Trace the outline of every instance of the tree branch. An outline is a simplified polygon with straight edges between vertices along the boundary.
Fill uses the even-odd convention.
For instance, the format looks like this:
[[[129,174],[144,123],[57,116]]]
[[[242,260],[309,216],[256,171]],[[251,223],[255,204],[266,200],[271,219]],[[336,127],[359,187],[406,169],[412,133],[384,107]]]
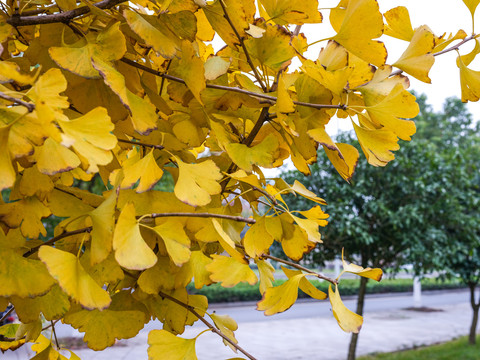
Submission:
[[[265,94],[250,91],[240,88],[206,83],[206,87],[209,88],[228,91],[239,93],[258,98],[267,100],[268,102],[273,104],[277,102],[277,97]],[[126,58],[123,58],[120,60],[130,65],[147,72],[166,79],[184,84],[186,84],[183,79],[154,70],[136,62]],[[332,108],[337,109],[346,110],[346,105],[317,104],[295,101],[292,102],[297,105],[319,109]]]
[[[147,216],[143,216],[146,218],[175,217],[189,217],[212,218],[217,218],[229,220],[251,224],[255,224],[256,222],[254,219],[241,217],[242,216],[234,216],[221,214],[209,213],[183,213],[177,212],[179,213],[153,213]]]
[[[208,327],[213,332],[221,337],[246,356],[252,360],[256,360],[256,358],[254,357],[233,341],[225,335],[198,313],[193,306],[186,304],[175,298],[167,294],[160,291],[159,294],[162,298],[165,298],[185,308],[189,311]]]
[[[135,141],[130,140],[118,139],[117,138],[118,142],[121,142],[136,145],[144,147],[148,147],[160,150],[164,150],[164,146],[160,145],[149,144]]]
[[[67,237],[79,234],[88,232],[89,233],[92,229],[92,227],[86,227],[79,229],[75,230],[66,232],[64,232],[41,244],[30,249],[30,250],[23,254],[23,257],[27,258],[36,252],[41,246],[46,245],[51,245],[55,243],[55,242],[64,238]]]
[[[84,6],[71,10],[57,13],[49,15],[37,16],[25,16],[13,15],[5,21],[10,25],[15,27],[33,25],[41,24],[60,23],[66,23],[72,20],[77,17],[87,14],[92,10],[88,6]],[[127,0],[103,0],[93,5],[100,9],[108,9],[121,3]]]
[[[4,322],[14,310],[14,309],[13,305],[2,317],[0,320],[0,324]]]
[[[0,98],[17,104],[22,106],[26,107],[29,112],[33,112],[35,109],[35,104],[26,102],[11,96],[5,94],[1,92],[0,93]]]
[[[224,13],[224,17],[227,21],[235,34],[235,35],[239,41],[242,48],[246,57],[246,59],[252,70],[257,81],[258,81],[262,88],[264,92],[267,92],[267,88],[263,82],[247,50],[243,40],[243,37],[241,37],[228,14],[226,7],[223,1],[224,0],[219,0],[220,3],[222,7]]]

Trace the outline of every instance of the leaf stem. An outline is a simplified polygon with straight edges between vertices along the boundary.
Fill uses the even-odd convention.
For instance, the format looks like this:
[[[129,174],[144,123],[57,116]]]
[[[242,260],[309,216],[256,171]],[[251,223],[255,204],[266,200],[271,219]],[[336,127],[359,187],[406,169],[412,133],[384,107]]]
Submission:
[[[229,220],[251,224],[255,224],[256,222],[254,219],[241,217],[242,216],[234,216],[222,214],[208,213],[182,213],[178,212],[178,213],[172,212],[174,213],[153,213],[147,216],[144,215],[144,217],[154,218],[167,217],[190,217],[213,218],[217,218]]]
[[[208,327],[211,331],[218,335],[250,359],[255,360],[257,359],[254,357],[237,344],[230,339],[220,331],[213,325],[196,311],[194,307],[190,305],[186,304],[179,300],[167,294],[160,291],[159,294],[162,298],[165,298],[185,308],[189,311]]]
[[[28,103],[24,101],[11,96],[7,95],[2,92],[0,92],[0,98],[17,104],[22,106],[26,107],[29,112],[33,112],[35,109],[35,104],[31,103]]]
[[[164,146],[160,145],[149,144],[141,142],[135,141],[130,140],[118,139],[118,142],[126,143],[140,146],[144,147],[148,147],[153,148],[159,150],[163,150],[164,148]]]

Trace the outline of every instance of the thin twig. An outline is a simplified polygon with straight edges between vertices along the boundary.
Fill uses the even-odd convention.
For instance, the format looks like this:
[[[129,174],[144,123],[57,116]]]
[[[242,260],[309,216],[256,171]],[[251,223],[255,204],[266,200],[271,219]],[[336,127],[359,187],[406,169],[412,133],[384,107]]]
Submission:
[[[240,88],[207,83],[205,87],[209,88],[228,91],[235,92],[262,99],[268,100],[268,103],[275,104],[277,100],[277,97],[261,93],[257,93]],[[170,75],[161,72],[150,68],[146,66],[126,58],[122,58],[121,61],[140,69],[155,75],[166,79],[184,84],[186,84],[184,80],[180,78]],[[346,110],[346,105],[318,104],[295,101],[293,101],[294,104],[317,109],[324,109],[328,108]]]
[[[92,229],[92,227],[86,227],[84,228],[83,228],[71,231],[63,232],[62,234],[58,235],[47,241],[30,249],[30,250],[23,254],[23,257],[27,258],[28,257],[35,253],[41,246],[54,244],[55,242],[64,238],[67,237],[83,233],[90,232]]]
[[[135,141],[130,140],[118,139],[119,142],[121,142],[136,145],[144,147],[148,147],[160,150],[164,150],[164,146],[160,145],[149,144]]]
[[[271,201],[274,205],[278,205],[278,203],[274,196],[273,196],[263,189],[259,188],[255,186],[252,186],[252,188],[256,191],[260,192],[261,193]]]
[[[49,15],[37,16],[25,16],[13,15],[5,21],[12,26],[16,27],[42,24],[59,23],[67,23],[75,18],[89,13],[92,10],[87,6],[83,6],[72,10],[57,13]],[[92,5],[100,9],[108,9],[121,3],[127,0],[103,0]]]
[[[0,320],[0,324],[4,322],[10,315],[14,310],[14,307],[13,306],[7,311],[8,312],[4,314]]]
[[[189,311],[208,327],[213,332],[221,337],[229,343],[239,351],[252,360],[256,360],[256,358],[254,357],[233,341],[225,335],[198,313],[193,306],[186,304],[179,300],[167,294],[160,291],[159,294],[162,298],[165,298],[183,307]]]
[[[320,273],[315,272],[296,263],[286,260],[273,256],[264,254],[263,257],[291,266],[297,269],[308,273],[314,275],[320,279],[326,280],[327,281],[333,284],[338,284],[338,280],[330,278]]]
[[[177,212],[179,213],[153,213],[147,216],[143,216],[143,218],[149,218],[172,217],[189,217],[212,218],[217,218],[229,220],[251,224],[255,224],[256,222],[254,219],[241,217],[242,216],[234,216],[221,214],[209,213],[183,213]]]
[[[17,104],[22,106],[26,107],[29,112],[33,112],[35,109],[35,104],[26,102],[11,96],[5,94],[1,92],[0,93],[0,98]]]
[[[241,37],[228,14],[226,7],[223,1],[224,0],[221,0],[219,1],[222,7],[224,13],[224,17],[227,21],[232,29],[235,35],[239,41],[242,48],[246,57],[246,59],[252,70],[256,79],[262,88],[264,92],[267,92],[267,88],[263,82],[247,50],[242,36]]]
[[[58,350],[60,347],[59,342],[56,334],[55,327],[53,321],[51,321],[53,336],[54,334],[55,342]]]

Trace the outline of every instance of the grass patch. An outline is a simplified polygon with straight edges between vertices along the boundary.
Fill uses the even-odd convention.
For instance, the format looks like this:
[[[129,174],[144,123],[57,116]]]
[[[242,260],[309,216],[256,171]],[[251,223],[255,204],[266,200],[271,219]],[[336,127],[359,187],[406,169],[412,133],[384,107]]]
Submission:
[[[467,337],[462,337],[458,339],[444,343],[416,349],[396,352],[392,353],[385,353],[360,357],[356,360],[436,360],[480,360],[480,336],[477,336],[477,343],[475,346],[469,345]]]
[[[252,286],[245,283],[241,283],[236,286],[231,288],[224,288],[218,284],[215,284],[198,289],[194,288],[193,284],[189,284],[187,288],[190,294],[200,294],[205,295],[210,303],[245,301],[257,301],[261,299],[258,284]],[[386,279],[379,282],[369,281],[367,285],[367,294],[405,292],[413,291],[413,279]],[[442,282],[435,279],[427,279],[422,280],[422,290],[433,290],[462,288],[466,286],[456,279],[448,281]],[[340,281],[340,287],[342,296],[358,294],[360,279],[344,279]],[[312,280],[312,284],[322,291],[328,292],[328,283],[324,281]],[[276,280],[274,283],[275,287],[280,285],[286,280]],[[305,298],[309,296],[299,290],[299,298]]]

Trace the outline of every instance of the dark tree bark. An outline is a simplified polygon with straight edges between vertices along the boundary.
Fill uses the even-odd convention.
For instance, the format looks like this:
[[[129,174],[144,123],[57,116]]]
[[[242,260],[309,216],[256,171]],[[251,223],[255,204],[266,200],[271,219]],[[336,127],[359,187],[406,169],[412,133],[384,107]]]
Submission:
[[[472,322],[471,324],[469,336],[469,342],[472,346],[476,344],[476,330],[478,322],[480,303],[480,297],[478,303],[475,302],[475,295],[476,285],[475,283],[471,283],[469,284],[470,292],[470,299],[471,305],[473,312]]]
[[[363,312],[365,299],[366,289],[367,283],[369,279],[362,277],[361,278],[358,297],[357,302],[357,306],[356,313],[363,316]],[[356,350],[358,339],[359,333],[353,333],[350,341],[348,355],[347,360],[356,360]]]

